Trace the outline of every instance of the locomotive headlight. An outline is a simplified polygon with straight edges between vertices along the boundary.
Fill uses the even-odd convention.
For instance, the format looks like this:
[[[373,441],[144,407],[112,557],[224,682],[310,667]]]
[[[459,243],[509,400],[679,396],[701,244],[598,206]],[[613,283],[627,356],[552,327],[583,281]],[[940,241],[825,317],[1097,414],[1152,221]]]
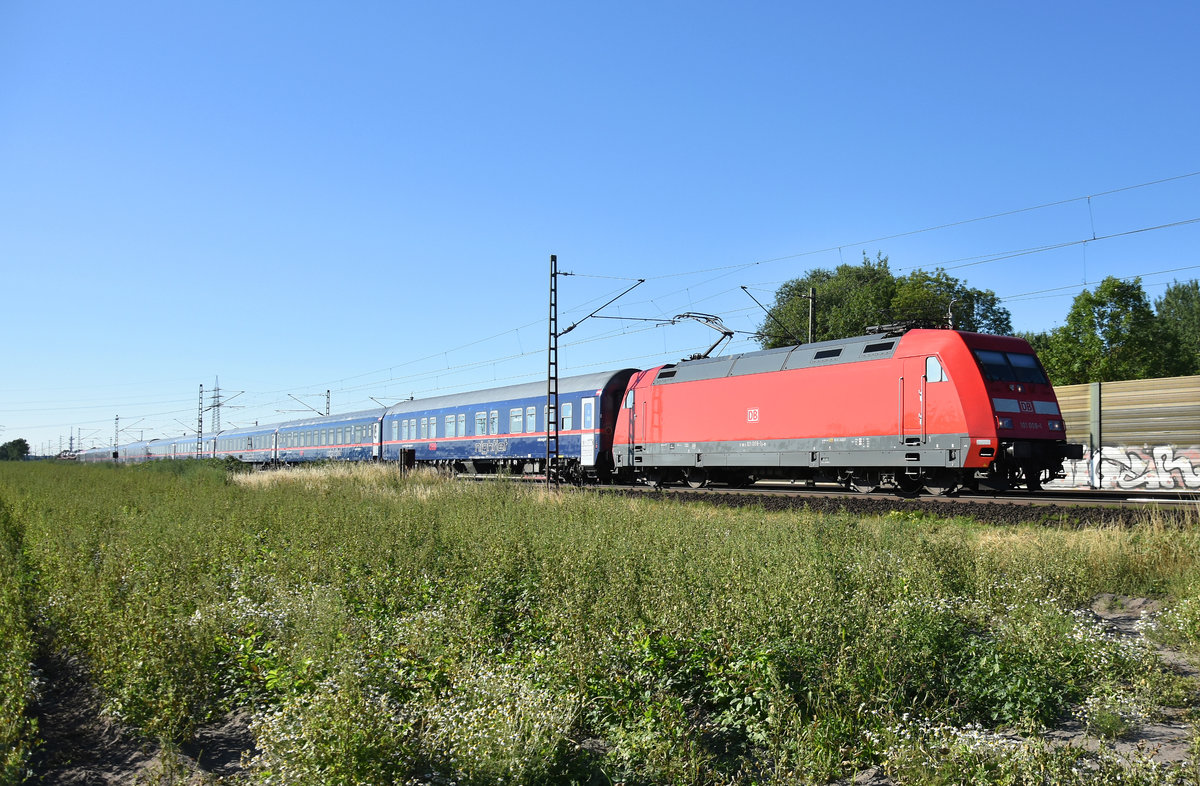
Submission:
[[[1006,429],[1010,430],[1013,429],[1013,422],[1012,418],[1005,417],[1001,417],[997,416],[997,427],[1000,429]]]
[[[1063,431],[1063,425],[1062,421],[1050,420],[1048,423],[1048,429],[1051,431],[1056,431],[1060,432]]]

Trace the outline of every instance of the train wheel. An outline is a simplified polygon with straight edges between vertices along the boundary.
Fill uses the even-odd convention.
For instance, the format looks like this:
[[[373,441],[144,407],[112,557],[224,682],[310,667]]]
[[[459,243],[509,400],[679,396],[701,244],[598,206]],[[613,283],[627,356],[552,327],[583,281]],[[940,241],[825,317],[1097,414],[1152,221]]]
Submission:
[[[879,489],[881,484],[878,473],[874,472],[860,472],[849,476],[846,482],[848,488],[863,494],[869,494]]]
[[[907,498],[915,498],[925,489],[925,480],[923,475],[910,475],[899,471],[895,476],[895,493],[899,496]]]
[[[949,496],[958,491],[959,483],[956,474],[950,471],[940,471],[926,477],[924,483],[926,490],[931,494],[943,496]]]
[[[1034,492],[1042,490],[1041,474],[1041,470],[1031,467],[1026,467],[1023,472],[1024,479],[1024,483],[1028,491]]]
[[[708,474],[704,469],[696,468],[689,468],[686,473],[686,481],[688,486],[693,489],[699,489],[708,485],[709,481]]]

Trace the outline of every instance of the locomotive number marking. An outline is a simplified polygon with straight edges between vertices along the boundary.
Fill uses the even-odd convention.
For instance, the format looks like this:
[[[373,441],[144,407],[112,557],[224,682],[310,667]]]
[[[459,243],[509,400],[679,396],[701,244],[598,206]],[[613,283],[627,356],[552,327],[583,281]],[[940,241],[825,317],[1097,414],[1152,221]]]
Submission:
[[[747,422],[752,423],[759,422],[759,408],[752,408],[747,410]]]

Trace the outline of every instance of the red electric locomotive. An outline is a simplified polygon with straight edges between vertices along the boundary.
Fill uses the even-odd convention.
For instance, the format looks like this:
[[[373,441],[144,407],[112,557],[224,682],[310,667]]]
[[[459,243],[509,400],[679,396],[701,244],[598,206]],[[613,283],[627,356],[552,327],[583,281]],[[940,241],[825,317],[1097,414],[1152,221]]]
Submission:
[[[936,329],[914,329],[723,357],[690,360],[637,373],[631,379],[614,425],[613,458],[618,476],[656,483],[683,481],[697,487],[713,481],[739,485],[759,479],[834,481],[864,492],[886,487],[906,496],[926,490],[945,494],[959,488],[998,490],[1018,486],[1036,490],[1047,479],[1061,476],[1063,459],[1081,457],[1083,446],[1067,444],[1055,394],[1031,347],[1023,339]]]

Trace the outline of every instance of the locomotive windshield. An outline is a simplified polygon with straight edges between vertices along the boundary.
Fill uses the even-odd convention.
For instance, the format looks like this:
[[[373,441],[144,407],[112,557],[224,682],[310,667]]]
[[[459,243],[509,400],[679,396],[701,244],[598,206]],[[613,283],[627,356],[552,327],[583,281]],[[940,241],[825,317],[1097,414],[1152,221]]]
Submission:
[[[988,381],[1032,383],[1037,384],[1049,384],[1035,356],[1031,354],[1004,352],[989,350],[975,350],[974,352]]]

